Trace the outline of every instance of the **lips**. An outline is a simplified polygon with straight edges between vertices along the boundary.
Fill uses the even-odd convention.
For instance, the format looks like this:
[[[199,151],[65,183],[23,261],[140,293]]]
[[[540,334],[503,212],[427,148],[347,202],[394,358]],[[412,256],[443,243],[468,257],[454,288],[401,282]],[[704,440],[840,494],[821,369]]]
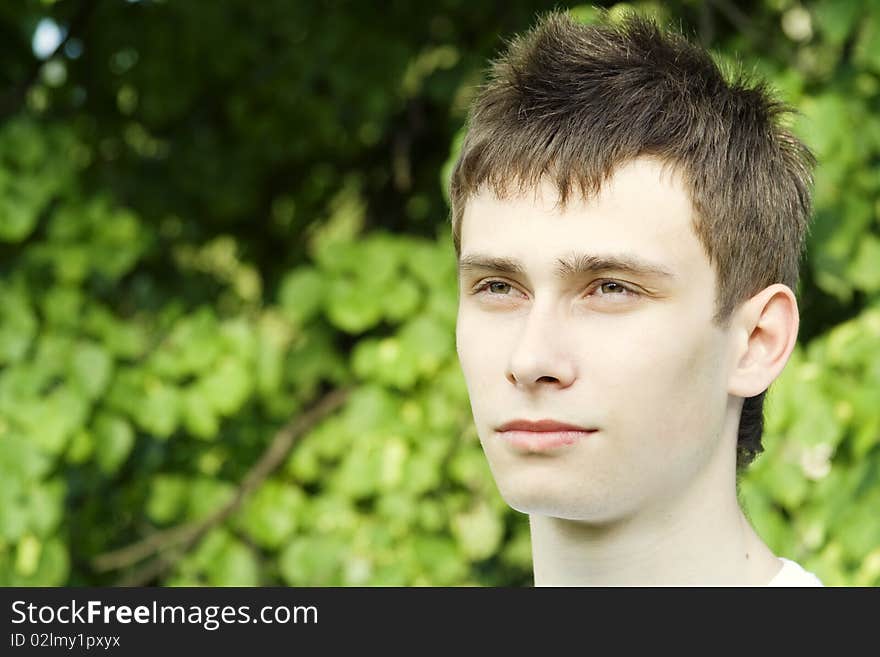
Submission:
[[[594,433],[598,429],[586,427],[546,419],[537,421],[517,420],[506,423],[497,429],[499,436],[508,444],[519,451],[533,453],[551,451],[574,444]]]
[[[557,421],[549,419],[543,419],[538,421],[518,420],[508,422],[498,427],[497,431],[503,432],[508,431],[551,432],[592,431],[597,430],[592,427],[586,427]]]

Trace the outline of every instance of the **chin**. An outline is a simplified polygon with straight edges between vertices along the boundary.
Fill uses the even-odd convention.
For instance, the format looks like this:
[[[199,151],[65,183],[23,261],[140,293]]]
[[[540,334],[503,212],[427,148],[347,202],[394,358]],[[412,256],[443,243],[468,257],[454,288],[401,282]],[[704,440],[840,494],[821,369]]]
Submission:
[[[546,482],[524,482],[509,478],[502,482],[497,482],[500,494],[509,507],[521,513],[538,515],[585,522],[600,523],[612,522],[626,515],[626,510],[619,504],[613,503],[607,490],[601,491],[593,491],[579,490],[575,496],[571,490],[560,490],[566,487],[548,486]]]

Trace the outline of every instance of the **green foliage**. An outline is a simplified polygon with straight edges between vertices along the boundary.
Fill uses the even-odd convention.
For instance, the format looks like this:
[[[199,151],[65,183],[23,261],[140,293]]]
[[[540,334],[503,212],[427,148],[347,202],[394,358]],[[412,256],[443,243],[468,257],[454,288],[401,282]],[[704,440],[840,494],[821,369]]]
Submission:
[[[97,3],[79,57],[66,48],[53,60],[66,74],[54,83],[29,50],[33,24],[46,14],[68,25],[68,4],[33,1],[0,16],[6,28],[1,67],[13,90],[0,103],[6,119],[0,126],[0,585],[105,584],[135,569],[103,573],[93,559],[154,532],[209,518],[230,502],[278,429],[334,387],[352,386],[346,405],[302,435],[284,462],[223,521],[182,552],[167,551],[173,565],[152,582],[167,585],[523,585],[532,577],[528,523],[501,501],[476,436],[454,344],[458,286],[443,187],[461,140],[464,109],[500,36],[524,29],[547,4],[513,1],[499,20],[491,2],[397,8],[381,15],[358,6],[312,8],[308,3]],[[765,450],[741,482],[740,497],[758,531],[775,551],[800,561],[830,584],[880,585],[880,358],[880,38],[880,10],[863,2],[757,2],[744,25],[735,25],[710,3],[632,3],[662,19],[693,26],[722,57],[754,62],[801,112],[794,127],[819,155],[815,220],[801,286],[802,332],[795,355],[768,394]],[[171,24],[187,47],[170,53],[165,46]],[[595,20],[594,7],[572,6],[580,21]]]
[[[880,452],[880,415],[876,403],[880,375],[875,356],[880,350],[880,306],[875,306],[811,342],[806,350],[798,348],[783,373],[771,389],[765,438],[766,452],[754,465],[742,485],[742,497],[756,527],[774,549],[809,564],[827,584],[842,585],[856,581],[877,585],[876,554],[880,541],[880,524],[876,520],[876,505],[880,495],[878,456]]]

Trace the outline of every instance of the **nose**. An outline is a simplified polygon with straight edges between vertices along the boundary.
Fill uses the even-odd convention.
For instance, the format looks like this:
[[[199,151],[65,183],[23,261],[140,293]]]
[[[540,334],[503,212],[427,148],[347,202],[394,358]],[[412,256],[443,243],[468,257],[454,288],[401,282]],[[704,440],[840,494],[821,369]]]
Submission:
[[[533,387],[541,383],[553,384],[559,387],[566,387],[572,384],[576,376],[575,353],[569,346],[563,325],[558,314],[549,309],[540,309],[535,307],[525,320],[519,337],[510,356],[507,378],[511,383],[523,387]]]

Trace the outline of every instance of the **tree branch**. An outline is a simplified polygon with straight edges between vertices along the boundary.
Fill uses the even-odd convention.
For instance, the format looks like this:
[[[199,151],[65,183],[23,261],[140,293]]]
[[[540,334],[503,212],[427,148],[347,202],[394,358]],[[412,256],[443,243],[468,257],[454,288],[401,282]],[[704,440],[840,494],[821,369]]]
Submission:
[[[288,421],[275,435],[259,459],[244,476],[231,500],[206,518],[160,531],[125,547],[99,555],[93,559],[92,566],[96,571],[103,572],[124,568],[153,555],[158,555],[156,559],[120,581],[120,585],[138,586],[153,579],[169,568],[181,557],[207,532],[227,519],[240,507],[246,496],[258,487],[283,461],[298,439],[324,418],[342,405],[351,393],[350,387],[331,391],[306,412]],[[166,559],[159,553],[176,547],[174,556]]]

